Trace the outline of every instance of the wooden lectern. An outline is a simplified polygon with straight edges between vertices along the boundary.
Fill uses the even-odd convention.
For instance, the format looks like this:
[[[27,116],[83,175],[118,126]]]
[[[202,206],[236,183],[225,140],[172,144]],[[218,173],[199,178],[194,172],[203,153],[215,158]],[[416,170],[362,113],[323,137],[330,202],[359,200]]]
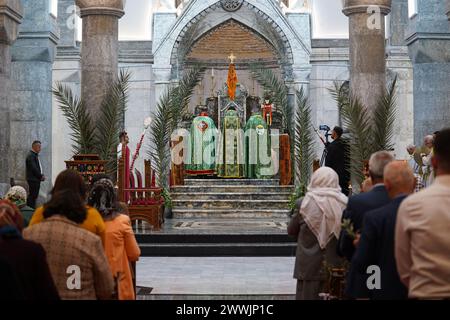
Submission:
[[[94,176],[107,173],[105,168],[107,161],[101,160],[100,159],[99,155],[93,154],[86,154],[84,155],[77,155],[73,157],[74,160],[69,161],[65,161],[67,169],[73,170],[79,173],[83,178],[87,184],[91,185]]]

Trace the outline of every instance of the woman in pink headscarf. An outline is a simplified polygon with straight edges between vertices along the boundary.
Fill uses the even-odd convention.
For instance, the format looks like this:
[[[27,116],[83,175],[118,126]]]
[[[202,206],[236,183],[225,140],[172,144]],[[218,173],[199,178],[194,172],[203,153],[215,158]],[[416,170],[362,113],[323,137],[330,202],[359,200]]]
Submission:
[[[333,169],[326,167],[322,167],[313,174],[311,180],[308,190],[304,198],[300,199],[297,203],[296,213],[293,217],[288,227],[288,234],[296,237],[298,242],[296,256],[294,276],[297,280],[297,300],[315,300],[319,299],[319,294],[324,288],[326,277],[324,265],[329,266],[336,266],[341,265],[341,260],[336,253],[336,247],[341,228],[341,221],[342,213],[346,206],[348,199],[341,191],[338,175]]]

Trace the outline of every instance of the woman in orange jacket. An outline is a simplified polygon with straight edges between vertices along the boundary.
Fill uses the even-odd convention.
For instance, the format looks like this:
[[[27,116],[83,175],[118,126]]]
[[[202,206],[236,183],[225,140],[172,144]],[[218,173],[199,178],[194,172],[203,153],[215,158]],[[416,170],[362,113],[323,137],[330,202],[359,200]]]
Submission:
[[[128,216],[119,213],[117,199],[112,181],[108,179],[101,179],[94,184],[91,190],[88,200],[88,204],[98,210],[104,219],[106,228],[105,237],[105,250],[110,266],[112,272],[118,284],[118,296],[119,300],[135,300],[135,290],[133,285],[132,274],[130,263],[138,260],[141,253],[131,226],[131,222]]]

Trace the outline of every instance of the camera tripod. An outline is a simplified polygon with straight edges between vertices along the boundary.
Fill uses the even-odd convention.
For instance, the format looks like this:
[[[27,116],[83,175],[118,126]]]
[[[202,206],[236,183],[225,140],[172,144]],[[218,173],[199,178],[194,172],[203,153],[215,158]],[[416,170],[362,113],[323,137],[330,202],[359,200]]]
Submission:
[[[316,133],[319,137],[324,146],[324,149],[321,157],[320,164],[321,167],[324,166],[328,151],[327,147],[328,147],[330,143],[329,138],[331,135],[331,133],[329,133],[330,129],[328,126],[320,126],[320,129],[326,131],[324,135],[325,136],[325,140],[321,135],[320,133],[316,128],[315,131]]]

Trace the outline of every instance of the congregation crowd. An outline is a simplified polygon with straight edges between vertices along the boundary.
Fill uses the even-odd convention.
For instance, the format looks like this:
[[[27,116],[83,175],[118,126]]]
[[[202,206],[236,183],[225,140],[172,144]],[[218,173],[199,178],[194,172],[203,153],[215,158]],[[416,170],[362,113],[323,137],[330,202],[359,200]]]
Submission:
[[[139,259],[140,252],[126,209],[117,200],[113,182],[106,176],[98,176],[89,191],[81,176],[76,171],[66,170],[58,175],[51,193],[51,198],[45,205],[34,210],[27,205],[27,192],[22,186],[13,186],[0,203],[0,290],[0,300],[8,299],[34,301],[39,300],[83,300],[108,299],[131,300],[135,299],[132,263]]]
[[[407,147],[411,158],[406,161],[396,161],[390,152],[381,151],[372,155],[369,162],[370,179],[363,184],[363,192],[348,198],[341,190],[338,173],[328,167],[322,167],[314,173],[305,196],[299,200],[288,229],[290,235],[297,237],[298,242],[294,275],[297,280],[297,300],[318,300],[326,285],[328,270],[347,269],[343,296],[347,299],[369,299],[390,300],[413,299],[450,299],[450,200],[450,129],[445,129],[425,138],[425,145],[419,149],[414,146]]]
[[[288,227],[288,233],[298,239],[294,276],[297,280],[297,299],[306,300],[319,299],[327,280],[327,269],[346,268],[344,299],[450,299],[450,293],[450,179],[450,129],[445,129],[425,138],[425,146],[419,149],[409,145],[410,160],[397,161],[390,152],[381,151],[372,155],[369,162],[370,179],[364,183],[361,193],[348,197],[343,192],[339,175],[329,167],[322,167],[313,173],[306,195],[298,201],[296,210]],[[133,264],[139,259],[140,252],[126,208],[118,202],[113,182],[106,176],[97,176],[88,190],[83,178],[76,171],[66,170],[59,174],[51,191],[49,202],[34,210],[34,201],[22,186],[13,186],[0,203],[0,299],[41,300],[80,299],[108,299],[131,300],[136,299]],[[44,180],[36,161],[37,180]]]

